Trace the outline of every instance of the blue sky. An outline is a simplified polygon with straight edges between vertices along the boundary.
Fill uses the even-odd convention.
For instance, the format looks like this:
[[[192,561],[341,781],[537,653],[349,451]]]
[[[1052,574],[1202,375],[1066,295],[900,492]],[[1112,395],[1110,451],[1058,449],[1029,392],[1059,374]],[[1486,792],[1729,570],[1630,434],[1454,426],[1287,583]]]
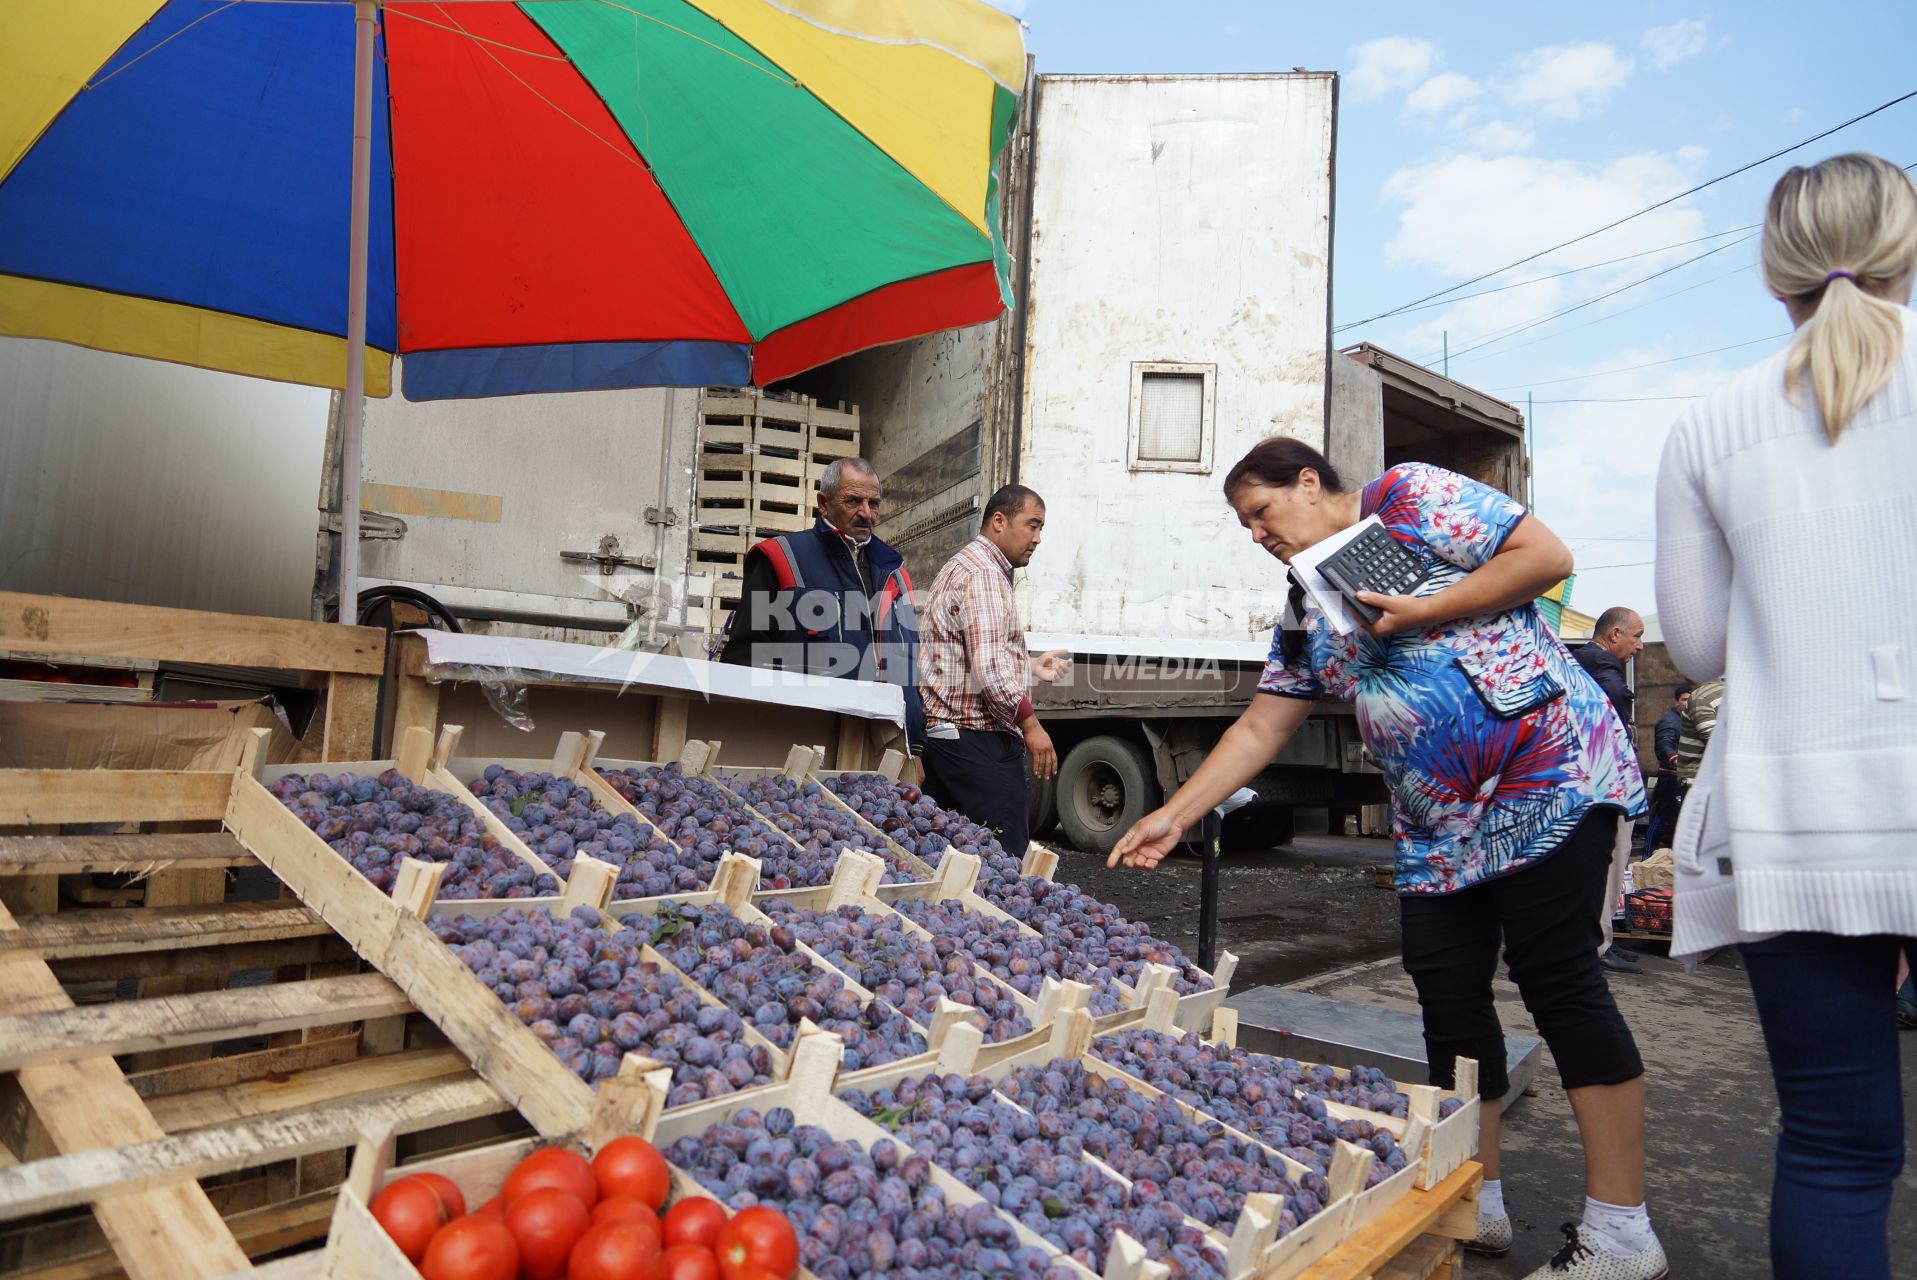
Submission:
[[[1624,2],[1601,6],[1372,4],[1359,9],[1233,0],[1005,0],[1028,23],[1027,42],[1041,72],[1340,71],[1334,287],[1335,322],[1348,325],[1512,262],[1802,140],[1917,87],[1917,9],[1906,0],[1827,5],[1755,3],[1718,8]],[[1917,162],[1917,98],[1689,198],[1460,292],[1471,293],[1580,267],[1590,269],[1343,330],[1339,343],[1363,339],[1436,366],[1448,331],[1452,376],[1521,405],[1534,394],[1538,515],[1567,539],[1580,564],[1573,605],[1593,614],[1613,602],[1654,610],[1651,560],[1655,471],[1663,438],[1685,401],[1783,346],[1788,320],[1760,285],[1754,240],[1727,233],[1760,221],[1768,190],[1785,168],[1848,150],[1872,150],[1903,165]],[[1669,273],[1566,316],[1470,350],[1485,339],[1670,267]]]

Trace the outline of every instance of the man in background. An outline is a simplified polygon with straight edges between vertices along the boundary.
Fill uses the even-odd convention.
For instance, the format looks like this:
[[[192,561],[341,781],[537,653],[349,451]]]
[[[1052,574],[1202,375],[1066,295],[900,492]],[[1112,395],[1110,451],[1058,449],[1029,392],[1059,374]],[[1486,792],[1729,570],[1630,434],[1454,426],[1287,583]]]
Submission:
[[[1690,698],[1693,686],[1684,682],[1673,693],[1673,703],[1655,725],[1653,749],[1658,769],[1650,802],[1650,813],[1643,847],[1647,854],[1669,846],[1674,832],[1682,784],[1676,772],[1678,746],[1682,714]]]
[[[1018,617],[1012,583],[1013,571],[1028,564],[1041,539],[1046,507],[1036,491],[1011,483],[998,489],[987,502],[979,535],[946,562],[935,580],[922,617],[920,679],[925,718],[924,787],[936,802],[996,832],[1007,855],[1022,857],[1028,845],[1027,752],[1033,774],[1042,779],[1057,773],[1057,754],[1034,709],[1028,692],[1033,678],[1054,681],[1069,667],[1069,656],[1059,651],[1030,660]]]
[[[917,624],[911,582],[901,554],[875,536],[882,486],[869,462],[855,456],[830,462],[822,473],[813,528],[758,541],[746,554],[740,604],[728,621],[720,662],[851,679],[884,681],[899,685],[904,695],[908,749],[915,759],[922,753],[923,718],[916,673]]]
[[[1593,640],[1573,651],[1574,658],[1589,672],[1611,702],[1627,734],[1631,736],[1633,694],[1625,665],[1643,649],[1644,623],[1638,614],[1627,607],[1615,606],[1604,611],[1597,620]],[[1613,944],[1613,919],[1629,857],[1634,823],[1627,818],[1619,823],[1605,895],[1600,908],[1603,944],[1599,950],[1606,968],[1623,973],[1643,973],[1635,951]]]
[[[1696,686],[1687,702],[1680,721],[1674,769],[1686,787],[1695,781],[1706,748],[1715,728],[1725,687],[1724,679],[1720,678]]]

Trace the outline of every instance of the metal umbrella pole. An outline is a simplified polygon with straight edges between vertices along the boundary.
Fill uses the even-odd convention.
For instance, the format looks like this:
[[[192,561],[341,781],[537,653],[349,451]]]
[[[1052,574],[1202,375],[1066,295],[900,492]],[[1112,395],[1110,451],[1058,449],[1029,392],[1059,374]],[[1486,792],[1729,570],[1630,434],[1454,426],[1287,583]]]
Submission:
[[[1222,823],[1225,816],[1255,799],[1257,794],[1251,788],[1240,788],[1212,810],[1193,828],[1184,842],[1189,850],[1201,859],[1200,910],[1198,929],[1198,967],[1209,973],[1216,965],[1218,921],[1218,881],[1222,839]]]
[[[340,423],[339,623],[356,624],[359,579],[361,470],[372,139],[373,59],[377,28],[377,0],[355,0],[356,43],[355,48],[354,135],[352,159],[346,366]]]

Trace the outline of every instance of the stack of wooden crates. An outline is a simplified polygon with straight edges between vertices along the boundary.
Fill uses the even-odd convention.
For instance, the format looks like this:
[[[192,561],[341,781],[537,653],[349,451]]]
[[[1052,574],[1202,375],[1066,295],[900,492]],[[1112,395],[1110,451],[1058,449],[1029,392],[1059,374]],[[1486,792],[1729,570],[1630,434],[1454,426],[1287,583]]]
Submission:
[[[708,388],[702,398],[687,599],[687,626],[704,632],[709,645],[739,602],[745,553],[757,540],[811,528],[816,507],[815,496],[824,467],[837,459],[860,455],[859,407],[826,408],[809,397],[744,388]]]

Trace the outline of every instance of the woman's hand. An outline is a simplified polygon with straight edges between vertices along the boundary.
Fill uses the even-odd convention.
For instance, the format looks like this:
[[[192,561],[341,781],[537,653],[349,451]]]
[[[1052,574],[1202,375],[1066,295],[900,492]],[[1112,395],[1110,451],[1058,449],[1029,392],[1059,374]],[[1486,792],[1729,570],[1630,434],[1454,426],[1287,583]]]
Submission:
[[[1361,602],[1383,611],[1383,616],[1366,628],[1373,637],[1383,638],[1401,631],[1425,628],[1431,624],[1429,598],[1382,594],[1370,592],[1358,592],[1357,597]]]
[[[1169,808],[1161,808],[1139,819],[1119,841],[1108,858],[1107,868],[1123,865],[1137,869],[1153,869],[1176,847],[1184,828],[1174,817]]]

